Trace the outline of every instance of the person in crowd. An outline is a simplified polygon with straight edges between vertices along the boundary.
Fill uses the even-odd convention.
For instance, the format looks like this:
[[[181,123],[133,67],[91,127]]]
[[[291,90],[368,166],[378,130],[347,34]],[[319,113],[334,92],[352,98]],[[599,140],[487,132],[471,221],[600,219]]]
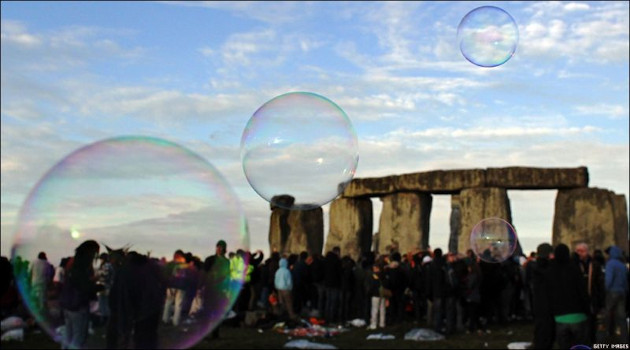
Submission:
[[[262,290],[260,298],[260,303],[264,306],[268,306],[269,302],[268,300],[270,295],[274,292],[275,274],[279,267],[280,255],[278,251],[273,251],[270,256],[265,262],[261,274],[262,284],[263,282]]]
[[[261,287],[261,270],[260,266],[263,261],[264,257],[264,253],[260,250],[256,250],[254,254],[250,254],[248,259],[249,263],[248,270],[248,277],[246,277],[246,285],[250,285],[249,286],[250,293],[248,303],[248,310],[254,310],[256,305],[256,301],[260,295]]]
[[[324,261],[324,285],[326,292],[326,296],[324,318],[330,323],[337,322],[341,291],[341,276],[342,270],[341,266],[340,251],[340,247],[335,247],[326,254]]]
[[[413,262],[409,272],[409,286],[411,291],[414,308],[414,323],[418,323],[422,320],[422,316],[426,309],[426,297],[424,291],[425,283],[423,279],[425,278],[423,273],[422,262],[423,256],[418,252],[411,257]]]
[[[390,288],[392,292],[392,296],[389,300],[391,313],[391,320],[388,324],[397,324],[403,321],[405,314],[405,289],[407,289],[407,280],[404,272],[401,266],[401,260],[402,258],[399,252],[396,251],[390,255],[390,262],[385,268],[385,282]]]
[[[574,263],[578,266],[582,276],[582,282],[587,290],[589,300],[588,339],[590,343],[595,339],[597,322],[596,317],[598,313],[604,306],[605,296],[604,285],[602,284],[603,278],[602,274],[603,268],[598,261],[593,259],[589,252],[589,245],[583,242],[577,244],[573,256]]]
[[[383,284],[383,273],[379,263],[374,263],[372,266],[372,274],[371,274],[368,294],[371,300],[371,315],[369,329],[374,331],[377,327],[378,322],[378,327],[383,328],[386,326],[386,299],[384,294],[382,291],[384,287]]]
[[[465,289],[464,295],[467,312],[468,324],[467,333],[472,333],[476,331],[480,334],[484,333],[479,322],[479,306],[481,301],[480,288],[482,276],[478,265],[475,259],[473,259],[468,257],[464,259],[467,269],[467,273],[464,279]]]
[[[325,266],[325,261],[321,254],[317,253],[312,253],[311,257],[312,261],[309,266],[312,282],[315,288],[313,290],[311,294],[312,303],[316,309],[318,317],[323,317],[325,312],[326,289],[324,284]]]
[[[535,265],[536,257],[536,252],[532,251],[526,261],[522,267],[523,289],[524,308],[526,320],[533,320],[533,292],[532,269]]]
[[[67,281],[63,285],[60,297],[60,306],[62,307],[65,321],[65,336],[63,342],[63,347],[73,349],[82,348],[87,341],[89,325],[89,305],[91,300],[96,300],[96,293],[103,288],[97,284],[95,273],[92,265],[94,258],[98,255],[100,248],[99,244],[93,240],[87,240],[80,244],[75,250],[75,254],[69,265],[67,273]]]
[[[46,308],[48,288],[54,276],[54,267],[49,263],[45,252],[40,252],[31,265],[30,274],[31,289],[34,302],[34,307],[42,313],[47,312],[47,306]]]
[[[422,272],[424,276],[422,281],[424,285],[423,289],[426,302],[426,312],[425,317],[428,328],[433,326],[433,310],[432,287],[430,281],[430,268],[432,264],[432,259],[431,254],[432,253],[428,252],[422,259]]]
[[[505,277],[501,270],[501,264],[490,262],[480,258],[479,265],[483,276],[480,288],[481,296],[481,303],[480,307],[482,311],[482,318],[489,324],[495,324],[493,323],[504,324],[507,322],[502,311],[502,299],[501,297],[507,284]]]
[[[288,268],[288,261],[286,258],[282,258],[279,263],[279,267],[275,274],[274,282],[275,288],[278,294],[279,303],[285,308],[288,313],[290,319],[293,320],[297,318],[294,312],[293,307],[293,300],[292,295],[293,283],[291,275],[291,272]]]
[[[351,305],[352,307],[351,299],[354,292],[353,288],[354,286],[354,280],[353,271],[355,266],[355,262],[350,256],[346,255],[341,260],[341,264],[342,268],[341,273],[341,285],[340,304],[338,318],[340,322],[344,322],[349,321]]]
[[[114,268],[109,259],[109,253],[104,252],[99,255],[100,265],[97,274],[98,279],[97,283],[103,286],[103,290],[97,293],[99,310],[98,315],[99,313],[101,324],[105,324],[110,315],[109,300],[109,296],[114,280]]]
[[[458,307],[460,307],[460,301],[464,293],[465,289],[462,282],[467,274],[467,269],[465,263],[460,259],[458,259],[457,254],[453,252],[448,252],[446,259],[445,294],[444,305],[444,309],[446,317],[446,325],[445,334],[454,334],[457,328],[458,316]]]
[[[531,267],[532,289],[532,300],[534,323],[534,332],[532,344],[532,349],[552,349],[555,336],[555,322],[551,310],[547,284],[544,277],[550,265],[550,261],[553,257],[553,247],[547,243],[542,243],[537,248],[536,257],[536,261],[530,261]]]
[[[364,253],[360,256],[353,269],[353,294],[351,303],[352,307],[352,317],[368,321],[370,312],[371,299],[368,295],[368,285],[370,271],[370,267],[367,254]]]
[[[606,320],[608,335],[613,336],[616,332],[616,328],[620,327],[620,339],[622,343],[628,343],[628,327],[626,323],[626,298],[629,291],[628,282],[628,270],[623,260],[622,252],[620,248],[616,246],[611,246],[606,251],[610,255],[605,267],[606,312]]]
[[[216,318],[213,314],[216,307],[229,297],[228,293],[230,288],[231,279],[230,262],[226,256],[227,250],[227,243],[223,240],[219,240],[215,247],[215,254],[206,258],[204,262],[204,296],[204,302],[203,311],[205,316]],[[219,338],[220,334],[220,327],[221,323],[219,322],[211,333],[210,338],[215,339]]]
[[[186,261],[185,254],[180,248],[173,253],[173,260],[167,263],[165,268],[165,272],[167,280],[166,300],[165,300],[162,318],[163,324],[168,324],[172,316],[172,324],[177,327],[181,323],[182,312],[186,291],[186,275],[186,271],[187,266]]]
[[[20,303],[19,300],[19,295],[15,281],[15,278],[12,263],[7,257],[3,256],[0,259],[0,311],[0,319],[4,319],[14,313]]]
[[[554,260],[545,273],[544,277],[549,299],[549,305],[556,324],[556,341],[561,349],[567,349],[575,345],[588,344],[588,315],[590,311],[590,305],[586,287],[582,280],[582,275],[580,270],[575,264],[571,262],[570,253],[568,246],[564,244],[559,244],[554,251]]]
[[[442,254],[441,248],[436,248],[433,253],[434,256],[429,268],[429,275],[427,280],[429,284],[429,288],[432,301],[433,317],[433,327],[436,332],[445,333],[446,330],[444,326],[444,305],[446,298],[446,262]]]
[[[293,282],[293,309],[297,315],[301,314],[307,304],[310,285],[309,269],[307,264],[308,252],[303,251],[299,254],[298,259],[291,270],[291,274]]]
[[[245,252],[243,249],[237,249],[236,253],[229,258],[230,264],[231,281],[237,281],[243,285],[240,289],[239,295],[233,306],[233,311],[237,313],[240,318],[245,311],[246,311],[247,303],[249,299],[249,289],[244,287],[246,283],[248,269]]]

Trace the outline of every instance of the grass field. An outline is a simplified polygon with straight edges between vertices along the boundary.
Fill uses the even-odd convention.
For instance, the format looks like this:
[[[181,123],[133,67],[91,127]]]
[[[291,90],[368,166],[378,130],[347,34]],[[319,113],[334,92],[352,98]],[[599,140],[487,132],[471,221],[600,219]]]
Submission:
[[[504,325],[490,326],[491,334],[466,334],[462,332],[452,335],[441,341],[424,341],[420,342],[403,339],[406,332],[414,328],[422,328],[423,324],[404,323],[373,331],[362,328],[356,328],[350,327],[348,331],[331,337],[292,337],[267,329],[221,326],[220,331],[220,337],[216,339],[205,338],[192,349],[272,349],[283,348],[286,343],[295,339],[305,339],[313,342],[333,345],[341,349],[359,348],[364,349],[464,349],[506,349],[508,343],[530,341],[533,333],[533,326],[531,322],[520,321]],[[56,343],[43,332],[33,331],[28,331],[23,342],[2,342],[2,349],[59,349],[60,345]],[[392,340],[366,340],[367,336],[376,333],[391,334],[397,338]]]

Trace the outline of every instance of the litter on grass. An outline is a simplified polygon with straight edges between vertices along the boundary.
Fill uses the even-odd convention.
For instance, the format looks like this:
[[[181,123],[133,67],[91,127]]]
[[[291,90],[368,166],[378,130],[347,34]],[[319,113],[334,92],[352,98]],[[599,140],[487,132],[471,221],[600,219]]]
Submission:
[[[422,328],[417,328],[409,331],[405,334],[404,338],[405,340],[424,341],[438,341],[444,339],[443,335],[434,331],[430,329]]]

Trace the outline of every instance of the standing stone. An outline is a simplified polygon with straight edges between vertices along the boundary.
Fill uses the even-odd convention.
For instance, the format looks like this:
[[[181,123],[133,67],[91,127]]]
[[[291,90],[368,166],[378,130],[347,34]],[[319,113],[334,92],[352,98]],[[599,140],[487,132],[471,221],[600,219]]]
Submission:
[[[340,247],[342,256],[350,255],[356,262],[362,253],[371,251],[372,242],[373,216],[372,200],[369,198],[346,198],[340,197],[331,202],[329,214],[329,232],[326,241],[324,254],[336,246]]]
[[[614,195],[614,201],[615,229],[616,234],[615,237],[616,245],[620,247],[625,253],[629,253],[629,243],[628,238],[629,228],[629,224],[627,212],[627,203],[625,195]]]
[[[461,232],[461,212],[459,195],[451,195],[451,200],[450,229],[449,244],[448,248],[449,252],[453,252],[458,253],[458,248],[459,236]]]
[[[379,230],[379,242],[378,251],[381,253],[387,253],[387,247],[395,247],[402,254],[419,249],[424,249],[428,246],[430,215],[432,204],[432,195],[424,193],[404,193],[400,192],[382,197],[383,206],[380,219]]]
[[[373,234],[372,239],[372,245],[371,250],[377,255],[381,253],[379,250],[379,244],[380,240],[379,239],[380,235],[379,232],[377,232]]]
[[[284,208],[293,206],[294,198],[289,195],[282,195],[280,196],[274,196],[270,203],[270,208],[272,212],[270,220],[269,233],[270,252],[283,252],[291,230],[288,224],[288,219],[290,210]],[[277,206],[273,203],[278,203],[284,207]]]
[[[290,230],[290,233],[287,238],[284,248],[281,252],[283,254],[299,254],[303,251],[307,251],[309,254],[322,252],[324,239],[323,218],[323,211],[321,207],[307,210],[291,210],[288,216],[287,222]]]
[[[465,189],[460,192],[459,198],[461,214],[461,230],[459,236],[458,252],[465,253],[470,247],[470,235],[474,226],[482,220],[491,217],[498,217],[512,224],[512,220],[510,204],[506,189],[493,187],[495,188],[477,188]]]
[[[573,189],[559,190],[556,198],[553,225],[553,236],[552,241],[554,246],[561,243],[568,245],[572,251],[577,243],[584,242],[588,244],[590,249],[604,249],[611,245],[616,244],[621,248],[627,250],[627,225],[625,229],[625,244],[617,242],[622,234],[616,230],[621,230],[624,225],[620,223],[621,219],[616,218],[624,216],[623,220],[627,222],[626,208],[616,208],[625,206],[625,198],[624,205],[618,204],[617,196],[612,192],[604,189],[594,188]]]

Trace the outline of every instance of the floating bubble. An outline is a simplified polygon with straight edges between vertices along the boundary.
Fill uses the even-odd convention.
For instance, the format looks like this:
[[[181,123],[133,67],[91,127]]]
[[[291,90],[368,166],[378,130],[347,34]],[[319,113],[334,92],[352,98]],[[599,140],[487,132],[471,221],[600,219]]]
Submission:
[[[471,232],[470,241],[471,248],[480,259],[487,262],[501,262],[509,258],[515,251],[517,244],[517,237],[513,226],[501,218],[493,217],[484,219],[475,225]]]
[[[303,92],[290,92],[276,97],[262,105],[249,120],[243,133],[241,141],[241,154],[243,169],[249,183],[258,194],[273,205],[288,209],[313,209],[328,203],[341,193],[354,176],[358,161],[358,141],[350,119],[340,107],[330,100],[315,93]]]
[[[508,61],[513,55],[517,47],[519,34],[517,26],[513,18],[507,12],[500,8],[492,6],[482,6],[471,11],[462,19],[458,27],[457,36],[457,41],[461,52],[467,60],[476,65],[483,67],[493,67],[501,65]]]
[[[144,137],[117,137],[87,145],[66,156],[47,172],[32,190],[21,209],[12,250],[12,259],[18,287],[27,307],[43,330],[65,346],[73,346],[59,332],[64,326],[59,305],[66,309],[84,307],[85,301],[73,306],[74,302],[81,300],[70,286],[78,285],[79,267],[84,266],[84,276],[89,276],[91,269],[97,272],[100,266],[95,250],[82,254],[74,248],[92,245],[101,253],[109,252],[114,268],[113,281],[100,276],[98,280],[109,287],[109,304],[101,291],[95,300],[111,307],[107,310],[91,303],[100,312],[109,312],[114,333],[107,333],[107,325],[93,325],[94,331],[80,347],[90,348],[127,347],[187,348],[198,342],[217,325],[231,308],[243,283],[242,275],[230,274],[228,259],[204,266],[204,260],[215,253],[217,241],[225,240],[228,250],[248,250],[249,236],[239,200],[221,174],[208,162],[196,154],[178,145],[161,139]],[[42,286],[31,282],[28,274],[29,264],[37,259],[39,252],[45,252],[50,263],[58,267],[62,258],[73,257],[72,266],[66,270],[66,282],[49,290],[49,300],[42,302],[37,296]],[[168,313],[163,324],[163,307],[170,287],[186,289],[179,326],[173,325],[173,319]],[[170,264],[177,249],[197,257],[190,263]]]

